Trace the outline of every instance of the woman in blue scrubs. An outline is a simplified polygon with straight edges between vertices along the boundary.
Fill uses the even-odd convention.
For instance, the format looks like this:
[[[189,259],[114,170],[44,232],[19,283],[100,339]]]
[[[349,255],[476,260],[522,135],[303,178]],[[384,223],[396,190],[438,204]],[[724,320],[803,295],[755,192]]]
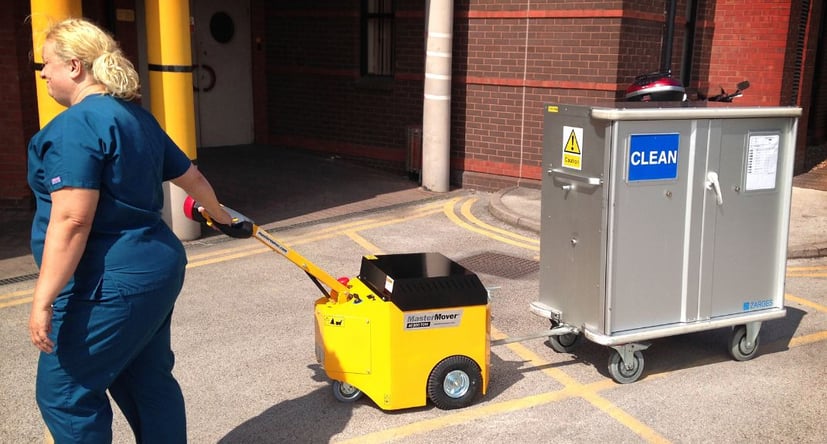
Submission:
[[[169,179],[202,204],[205,210],[218,224],[232,224],[230,216],[222,209],[210,184],[146,110],[130,101],[138,96],[138,76],[112,37],[86,20],[70,19],[51,27],[44,42],[42,75],[51,97],[67,108],[33,137],[28,147],[28,180],[36,199],[37,207],[32,228],[32,251],[40,271],[34,294],[29,326],[32,343],[40,350],[35,396],[46,424],[57,443],[87,443],[112,442],[112,413],[107,395],[107,389],[129,422],[139,443],[186,443],[186,424],[183,394],[172,373],[174,358],[170,345],[170,322],[173,306],[183,284],[186,258],[182,244],[161,219],[164,196],[161,184]]]

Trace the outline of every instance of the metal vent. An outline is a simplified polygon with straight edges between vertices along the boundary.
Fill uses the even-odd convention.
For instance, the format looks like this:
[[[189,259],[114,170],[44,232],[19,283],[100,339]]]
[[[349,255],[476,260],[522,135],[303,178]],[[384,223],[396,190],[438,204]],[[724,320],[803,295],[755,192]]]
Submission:
[[[502,277],[510,279],[518,279],[539,271],[539,262],[531,259],[522,258],[494,252],[484,252],[456,261],[461,265],[472,272],[480,274],[485,274]]]

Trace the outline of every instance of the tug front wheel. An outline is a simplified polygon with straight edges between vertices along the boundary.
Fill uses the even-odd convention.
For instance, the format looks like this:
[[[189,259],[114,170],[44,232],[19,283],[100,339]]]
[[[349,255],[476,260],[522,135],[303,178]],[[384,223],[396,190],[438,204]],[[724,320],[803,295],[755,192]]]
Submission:
[[[471,359],[465,356],[455,355],[444,359],[436,365],[429,375],[427,386],[428,397],[434,405],[444,410],[463,408],[469,406],[474,400],[480,391],[480,387],[482,383],[482,377],[480,367]]]
[[[333,392],[334,396],[338,401],[347,403],[351,403],[356,401],[362,397],[363,392],[350,384],[339,381],[333,381]]]

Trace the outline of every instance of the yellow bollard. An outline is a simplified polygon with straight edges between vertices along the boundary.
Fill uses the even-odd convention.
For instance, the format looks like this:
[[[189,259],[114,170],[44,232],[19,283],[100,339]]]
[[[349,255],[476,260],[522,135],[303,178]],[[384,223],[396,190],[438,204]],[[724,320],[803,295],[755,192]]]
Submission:
[[[42,55],[42,47],[44,43],[46,30],[54,23],[69,18],[82,16],[82,6],[80,0],[31,0],[31,19],[33,43],[33,58],[35,66],[36,88],[39,122],[41,129],[52,119],[65,109],[65,108],[49,96],[45,82],[40,76],[43,62]],[[48,428],[44,428],[44,444],[54,444],[54,440]]]
[[[150,97],[150,109],[172,139],[194,162],[197,157],[196,146],[191,47],[189,2],[185,0],[146,0],[147,52],[149,75]],[[170,218],[168,222],[176,236],[183,240],[191,240],[200,236],[200,225],[186,218],[181,210],[186,194],[176,186],[169,184],[168,202]]]
[[[41,50],[45,39],[45,33],[52,24],[73,17],[81,17],[82,13],[81,0],[31,0],[31,17],[33,44],[33,57],[35,65],[36,86],[39,122],[42,129],[50,120],[65,109],[48,95],[46,84],[40,76],[40,72],[43,63]]]

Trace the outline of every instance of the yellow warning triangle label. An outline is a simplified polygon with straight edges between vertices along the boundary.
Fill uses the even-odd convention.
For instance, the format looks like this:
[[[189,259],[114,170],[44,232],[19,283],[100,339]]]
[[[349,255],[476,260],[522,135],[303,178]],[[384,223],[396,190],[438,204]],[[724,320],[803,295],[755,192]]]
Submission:
[[[568,153],[577,154],[581,154],[581,150],[574,130],[572,130],[565,146],[564,152]]]

